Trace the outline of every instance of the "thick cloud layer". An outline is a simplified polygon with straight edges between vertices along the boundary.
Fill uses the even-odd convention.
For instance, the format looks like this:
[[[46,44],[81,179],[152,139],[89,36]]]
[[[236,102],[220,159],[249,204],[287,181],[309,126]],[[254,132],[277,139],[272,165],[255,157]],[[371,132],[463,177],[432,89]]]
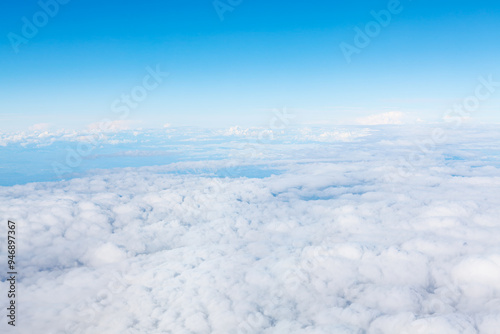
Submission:
[[[356,145],[323,143],[267,147],[264,155],[255,158],[179,163],[160,167],[130,168],[96,172],[84,178],[52,183],[38,183],[0,188],[0,217],[11,217],[17,221],[20,282],[18,332],[25,333],[392,333],[497,333],[500,323],[500,176],[497,154],[487,148],[495,132],[469,132],[469,141],[459,135],[439,149],[420,154],[420,159],[402,172],[399,160],[417,150],[409,138],[379,135],[376,140]],[[251,169],[280,171],[262,178],[239,177]],[[7,283],[3,277],[0,290],[7,291]]]

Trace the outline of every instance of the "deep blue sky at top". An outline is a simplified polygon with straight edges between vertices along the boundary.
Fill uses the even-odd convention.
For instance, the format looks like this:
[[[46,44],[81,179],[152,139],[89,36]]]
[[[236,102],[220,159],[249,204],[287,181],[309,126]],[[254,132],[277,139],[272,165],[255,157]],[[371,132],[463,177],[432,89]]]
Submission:
[[[141,82],[146,73],[146,67],[158,65],[171,76],[130,114],[130,120],[141,120],[144,127],[164,124],[220,126],[235,125],[258,125],[266,121],[270,109],[286,107],[298,113],[302,123],[335,122],[388,111],[400,111],[428,120],[438,119],[453,102],[464,98],[474,92],[478,76],[491,74],[500,81],[500,3],[496,1],[453,1],[401,0],[402,11],[358,54],[353,54],[351,63],[347,63],[339,47],[340,42],[353,43],[356,25],[361,28],[374,19],[369,12],[386,9],[389,1],[324,1],[316,0],[284,1],[244,0],[220,20],[211,0],[116,1],[72,0],[59,8],[59,12],[26,44],[20,45],[18,54],[14,52],[7,36],[9,31],[21,35],[24,16],[31,21],[34,14],[41,10],[36,1],[4,0],[0,17],[0,131],[28,127],[36,123],[50,123],[58,127],[77,127],[112,116],[109,105]],[[480,107],[479,119],[500,121],[500,93]]]

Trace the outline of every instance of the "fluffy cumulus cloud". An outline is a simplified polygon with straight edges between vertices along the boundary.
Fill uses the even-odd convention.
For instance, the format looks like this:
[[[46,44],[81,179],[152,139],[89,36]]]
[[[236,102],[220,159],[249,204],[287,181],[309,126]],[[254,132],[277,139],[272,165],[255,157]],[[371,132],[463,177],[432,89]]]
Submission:
[[[52,126],[48,123],[39,123],[35,124],[28,129],[31,131],[45,131],[47,130]]]
[[[328,142],[294,146],[285,157],[270,148],[265,151],[266,157],[248,162],[241,159],[176,163],[172,165],[99,171],[81,178],[49,183],[34,183],[0,188],[0,217],[12,217],[18,223],[19,309],[18,331],[24,333],[366,333],[372,334],[477,333],[497,333],[500,326],[500,172],[492,138],[498,137],[496,130],[474,129],[466,136],[449,132],[448,142],[424,151],[416,139],[374,132],[371,141],[354,144],[348,141],[335,145]],[[277,171],[261,177],[244,177],[250,169],[272,169]],[[399,161],[406,156],[412,167],[401,170]],[[7,283],[3,275],[0,290],[7,291]]]

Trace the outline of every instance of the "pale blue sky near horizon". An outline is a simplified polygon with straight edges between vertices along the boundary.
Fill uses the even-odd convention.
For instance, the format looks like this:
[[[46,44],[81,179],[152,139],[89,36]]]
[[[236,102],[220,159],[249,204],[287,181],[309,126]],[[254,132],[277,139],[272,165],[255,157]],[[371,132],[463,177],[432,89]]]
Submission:
[[[389,1],[298,1],[283,3],[255,0],[231,6],[227,0],[220,1],[233,9],[225,12],[221,21],[212,1],[109,1],[105,2],[73,0],[59,6],[57,13],[38,28],[38,32],[13,50],[12,33],[22,37],[23,17],[32,23],[42,9],[37,1],[7,1],[0,16],[0,68],[0,131],[24,130],[37,123],[48,123],[55,128],[80,128],[88,124],[116,116],[111,110],[113,102],[142,83],[148,68],[158,66],[170,75],[129,113],[125,118],[140,127],[157,127],[167,123],[177,126],[256,126],[266,121],[270,110],[285,107],[295,111],[303,124],[345,123],[357,118],[387,112],[401,112],[415,118],[431,121],[439,120],[445,110],[473,93],[478,83],[478,77],[491,75],[499,82],[500,26],[500,3],[492,1],[452,1],[441,2],[400,0],[399,14],[393,14],[389,23],[348,63],[339,46],[343,42],[354,45],[355,27],[361,28],[374,19],[370,13],[387,9]],[[498,92],[482,104],[474,118],[487,122],[500,122],[500,96]]]

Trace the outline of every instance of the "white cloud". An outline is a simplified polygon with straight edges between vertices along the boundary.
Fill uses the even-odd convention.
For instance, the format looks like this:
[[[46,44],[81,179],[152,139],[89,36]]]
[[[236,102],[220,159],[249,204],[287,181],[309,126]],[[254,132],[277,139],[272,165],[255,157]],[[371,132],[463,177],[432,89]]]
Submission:
[[[327,142],[348,142],[362,137],[369,136],[371,132],[369,129],[323,129],[319,128],[314,129],[310,128],[301,128],[299,131],[300,134],[296,135],[294,139],[297,141],[304,141]]]
[[[500,205],[500,175],[493,151],[484,159],[485,146],[495,144],[498,131],[484,128],[468,132],[449,132],[448,149],[427,154],[409,177],[399,177],[397,165],[400,156],[415,151],[408,130],[399,137],[393,133],[371,132],[370,142],[340,141],[334,145],[320,141],[295,143],[286,152],[283,144],[263,150],[264,158],[252,168],[279,168],[283,173],[263,178],[234,177],[214,178],[210,171],[244,167],[239,160],[184,162],[163,166],[98,171],[87,177],[52,183],[38,183],[0,188],[0,217],[14,217],[19,229],[19,295],[22,312],[18,328],[20,332],[65,333],[283,333],[496,333],[500,324],[500,253],[498,249]],[[444,155],[465,156],[465,160],[445,160]],[[0,290],[7,291],[7,282],[2,278]]]
[[[52,126],[48,123],[37,123],[39,124],[35,124],[28,129],[31,131],[46,131]]]

